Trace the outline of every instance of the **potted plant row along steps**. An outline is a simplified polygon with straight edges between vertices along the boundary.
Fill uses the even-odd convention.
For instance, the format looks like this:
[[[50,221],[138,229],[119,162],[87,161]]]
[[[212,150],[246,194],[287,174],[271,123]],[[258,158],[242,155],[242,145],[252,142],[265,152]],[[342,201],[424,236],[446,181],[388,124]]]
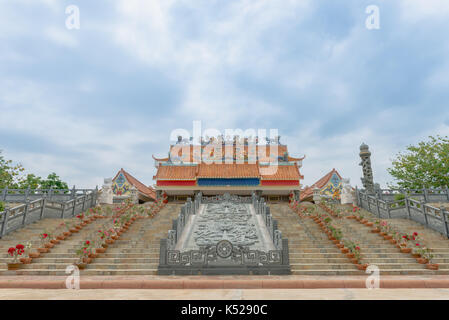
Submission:
[[[31,264],[24,264],[17,272],[18,275],[66,275],[65,271],[68,266],[74,263],[77,258],[76,251],[86,240],[92,237],[92,236],[103,223],[103,219],[96,219],[86,224],[75,232],[72,233],[63,240],[61,240],[51,248],[48,252],[40,254],[38,258],[34,258]],[[75,231],[72,227],[71,230]]]
[[[15,275],[17,271],[7,271],[7,263],[11,261],[11,257],[8,253],[9,249],[20,244],[24,246],[25,251],[34,251],[41,245],[41,241],[39,237],[45,229],[53,230],[58,228],[61,223],[61,219],[42,219],[21,229],[4,236],[0,241],[0,275]],[[18,260],[26,258],[26,254],[22,254]],[[64,219],[64,221],[68,221],[71,219]],[[21,262],[20,269],[23,265]],[[32,246],[29,250],[28,246]]]
[[[305,212],[302,219],[286,204],[275,204],[270,206],[272,215],[278,222],[278,227],[282,234],[289,239],[289,255],[292,273],[298,275],[359,275],[361,271],[359,271],[356,267],[336,246],[312,219],[307,217]],[[309,205],[311,211],[316,210],[314,205]]]
[[[335,224],[342,230],[344,234],[350,234],[352,239],[363,248],[363,259],[365,263],[378,266],[382,275],[394,275],[407,274],[411,275],[416,274],[432,274],[433,271],[427,269],[424,265],[420,264],[409,254],[402,253],[396,245],[391,243],[378,235],[378,234],[370,232],[374,228],[361,223],[354,219],[341,219],[335,220]],[[360,220],[364,219],[363,215]],[[320,210],[325,211],[320,208]]]
[[[153,219],[147,218],[135,222],[128,232],[118,239],[113,245],[109,246],[105,253],[98,258],[85,270],[85,274],[95,275],[154,274],[156,273],[159,259],[159,253],[160,239],[165,236],[172,225],[172,221],[179,213],[180,205],[173,205],[169,204],[159,213]]]
[[[136,220],[126,233],[122,234],[112,245],[109,245],[106,251],[91,262],[83,272],[86,275],[149,275],[156,274],[159,261],[160,239],[166,237],[167,232],[172,226],[172,222],[178,215],[182,205],[180,204],[167,204],[157,215],[152,218],[148,217],[143,219]]]
[[[376,234],[394,244],[396,244],[405,255],[414,259],[420,264],[433,271],[432,274],[449,274],[449,240],[439,233],[413,221],[405,219],[396,219],[380,220],[366,212],[361,211],[365,216],[375,226],[371,232],[375,231]],[[359,218],[354,220],[362,223]]]

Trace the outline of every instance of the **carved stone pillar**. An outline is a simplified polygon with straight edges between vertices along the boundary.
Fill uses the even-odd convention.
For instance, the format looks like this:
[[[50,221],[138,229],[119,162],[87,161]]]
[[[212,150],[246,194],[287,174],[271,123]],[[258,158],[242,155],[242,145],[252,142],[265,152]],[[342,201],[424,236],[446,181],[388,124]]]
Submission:
[[[361,179],[363,185],[365,189],[368,193],[372,194],[374,193],[374,189],[373,174],[371,163],[371,153],[369,150],[369,146],[363,143],[360,147],[360,155],[362,162],[358,165],[362,166],[363,177]]]

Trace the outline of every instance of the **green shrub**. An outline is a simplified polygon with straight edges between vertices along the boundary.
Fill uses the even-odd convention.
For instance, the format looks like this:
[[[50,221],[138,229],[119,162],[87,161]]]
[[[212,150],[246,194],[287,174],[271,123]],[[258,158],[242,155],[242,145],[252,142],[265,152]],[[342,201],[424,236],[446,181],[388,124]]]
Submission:
[[[3,202],[0,201],[0,212],[3,212],[5,210],[5,206]]]
[[[396,194],[394,198],[396,202],[397,201],[403,200],[407,197],[403,194]],[[405,201],[402,201],[400,202],[399,203],[400,206],[405,206]]]

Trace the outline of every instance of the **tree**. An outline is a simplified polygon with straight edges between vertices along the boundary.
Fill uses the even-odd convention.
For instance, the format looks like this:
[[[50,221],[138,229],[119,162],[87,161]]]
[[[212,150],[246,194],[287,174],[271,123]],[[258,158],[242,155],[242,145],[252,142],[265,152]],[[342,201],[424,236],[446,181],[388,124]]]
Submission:
[[[52,173],[48,175],[47,179],[43,179],[40,177],[33,174],[28,174],[24,177],[20,177],[21,173],[25,170],[21,164],[13,164],[11,160],[6,160],[1,154],[2,151],[0,149],[0,189],[8,188],[13,189],[51,189],[49,188],[58,189],[68,189],[68,186],[66,182],[61,181],[60,177],[56,173]]]
[[[387,170],[396,181],[397,186],[391,186],[406,189],[439,188],[444,188],[449,186],[449,141],[448,137],[436,137],[430,136],[428,141],[421,142],[416,146],[407,146],[407,153],[399,153],[392,162],[392,167]]]
[[[49,188],[58,189],[68,189],[68,186],[66,182],[61,181],[59,175],[58,177],[56,173],[53,173],[49,174],[46,180],[42,180],[41,183],[41,188],[44,189],[51,189]]]
[[[42,184],[42,178],[34,175],[35,174],[27,174],[25,178],[21,179],[18,183],[18,188],[21,189],[28,189],[26,188],[35,189],[39,189]]]
[[[6,187],[12,188],[16,188],[17,186],[18,178],[20,174],[20,173],[24,171],[24,169],[21,164],[14,164],[13,165],[12,160],[7,160],[1,155],[2,151],[1,149],[0,152],[0,189],[2,189]]]

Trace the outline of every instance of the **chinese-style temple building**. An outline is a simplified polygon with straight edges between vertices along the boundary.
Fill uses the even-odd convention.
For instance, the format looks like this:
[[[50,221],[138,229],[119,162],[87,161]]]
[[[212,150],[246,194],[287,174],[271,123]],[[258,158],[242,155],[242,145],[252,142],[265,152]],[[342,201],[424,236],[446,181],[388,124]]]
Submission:
[[[215,142],[212,138],[210,143],[198,145],[180,143],[170,146],[169,156],[165,158],[158,158],[154,157],[157,173],[153,178],[156,182],[156,192],[161,193],[165,192],[168,196],[170,201],[182,201],[200,191],[205,195],[217,195],[227,193],[242,195],[249,195],[254,191],[272,201],[287,200],[290,193],[295,193],[299,200],[300,180],[304,178],[300,173],[303,158],[296,158],[289,156],[287,146],[281,144],[277,141],[261,145],[245,143],[240,144]]]
[[[338,171],[333,168],[330,172],[316,182],[312,186],[308,187],[301,191],[300,197],[300,201],[306,201],[313,202],[314,190],[315,190],[321,195],[329,196],[333,196],[337,189],[340,193],[342,189],[342,178]]]
[[[156,200],[156,194],[155,190],[151,187],[145,185],[138,180],[122,168],[116,175],[112,180],[112,185],[111,187],[113,195],[113,203],[119,203],[128,198],[131,197],[135,198],[136,202],[143,203]]]

